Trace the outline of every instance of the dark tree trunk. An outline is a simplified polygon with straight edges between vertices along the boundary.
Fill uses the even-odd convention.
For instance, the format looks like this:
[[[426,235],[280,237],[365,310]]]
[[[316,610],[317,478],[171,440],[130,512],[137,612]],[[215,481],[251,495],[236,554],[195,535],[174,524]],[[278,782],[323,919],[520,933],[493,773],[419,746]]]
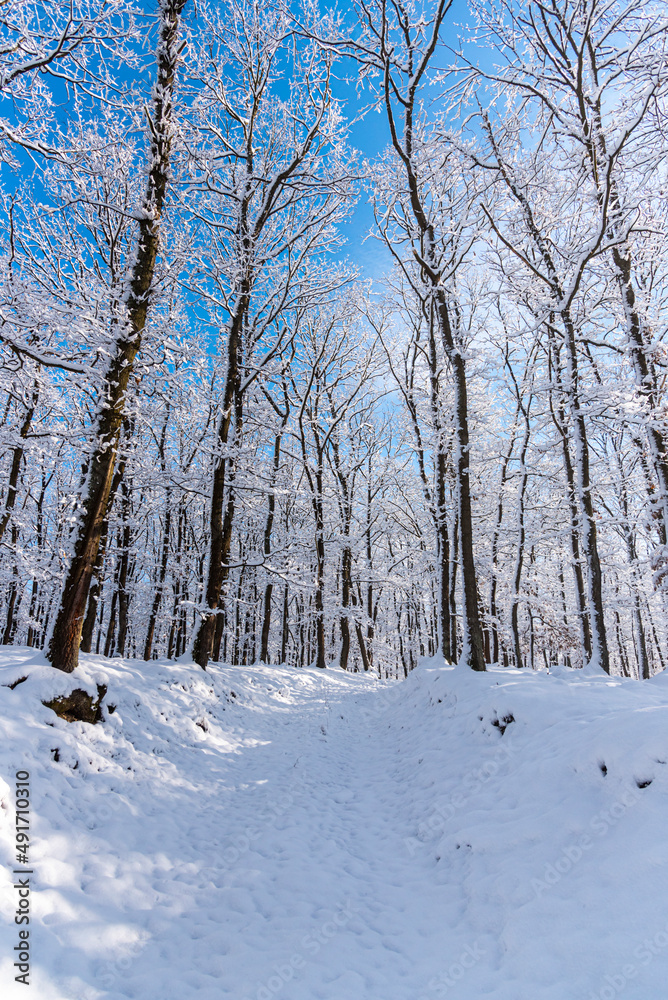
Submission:
[[[289,589],[287,583],[284,587],[283,604],[282,625],[281,646],[280,663],[283,664],[286,662],[289,630]]]
[[[172,586],[174,598],[172,608],[171,623],[167,649],[167,658],[171,660],[174,655],[178,655],[177,649],[178,645],[177,633],[180,614],[180,606],[182,582],[181,576],[182,552],[184,541],[186,518],[185,504],[182,498],[179,507],[176,537],[176,548],[174,556],[174,569],[172,573]]]
[[[37,637],[41,632],[41,626],[43,619],[41,613],[42,609],[40,597],[41,597],[40,587],[37,579],[33,578],[29,615],[30,624],[28,630],[27,643],[30,648],[43,645]],[[48,486],[54,473],[47,477],[43,470],[40,493],[36,505],[36,538],[38,550],[42,552],[44,548],[44,503]],[[40,622],[37,626],[32,622]]]
[[[528,476],[525,464],[529,440],[529,422],[528,415],[525,411],[525,431],[520,456],[521,477],[517,500],[517,544],[515,566],[512,584],[511,624],[516,667],[521,668],[523,664],[519,631],[519,602],[521,579],[524,556],[525,534],[524,505]]]
[[[212,479],[212,491],[208,530],[209,541],[204,603],[207,609],[202,617],[193,642],[193,660],[204,669],[213,654],[217,619],[221,601],[224,583],[227,577],[227,564],[230,551],[234,516],[233,463],[226,454],[233,429],[235,445],[240,441],[242,418],[242,404],[240,386],[240,370],[243,327],[249,300],[248,286],[241,289],[238,297],[234,314],[230,323],[228,342],[228,362],[223,399],[223,411],[218,430],[219,453],[216,459]]]
[[[592,658],[606,673],[610,673],[609,658],[604,617],[601,568],[598,551],[597,533],[590,482],[589,461],[589,449],[584,414],[581,407],[578,388],[577,355],[575,329],[569,313],[562,309],[562,316],[566,337],[566,355],[568,360],[569,392],[572,424],[577,460],[577,488],[582,526],[584,554],[587,566],[588,600],[590,612],[591,652]]]
[[[168,567],[171,524],[171,492],[167,489],[166,496],[166,508],[162,539],[160,563],[157,575],[156,588],[152,605],[143,654],[144,661],[149,661],[151,657],[157,619],[163,597],[164,587]]]
[[[452,556],[449,569],[450,573],[449,593],[450,601],[450,620],[451,624],[450,639],[450,662],[456,663],[459,655],[458,642],[456,608],[456,596],[457,574],[459,559],[459,518],[455,516],[452,536],[453,538],[453,547]]]
[[[566,490],[570,519],[570,530],[569,534],[573,569],[578,620],[582,648],[585,660],[589,660],[591,656],[591,638],[590,625],[580,550],[580,545],[578,503],[576,493],[575,478],[564,409],[560,400],[556,412],[552,411],[553,420],[560,435],[566,480]],[[558,384],[561,376],[557,375]]]
[[[340,668],[347,671],[350,651],[350,625],[348,617],[352,594],[352,554],[350,548],[346,545],[342,554],[341,580],[342,588],[342,612],[340,620],[341,644],[339,662]]]
[[[448,529],[448,515],[447,502],[449,453],[441,411],[439,375],[439,362],[436,345],[434,314],[430,309],[429,322],[429,350],[428,355],[430,390],[430,404],[436,437],[435,472],[436,476],[434,516],[437,545],[437,580],[438,592],[436,622],[437,626],[438,646],[444,658],[448,658],[451,650],[450,583],[450,541]]]
[[[13,568],[13,578],[10,584],[9,589],[5,627],[2,640],[2,645],[9,645],[13,643],[16,625],[15,614],[17,607],[17,599],[19,596],[19,574],[16,562]],[[11,549],[15,554],[17,549],[19,534],[17,527],[13,523],[11,533]]]
[[[82,630],[80,649],[86,653],[90,653],[92,649],[92,644],[95,625],[97,618],[98,607],[103,585],[103,574],[108,534],[108,520],[106,517],[101,530],[99,548],[94,567],[90,589],[86,614]]]
[[[4,513],[0,522],[0,540],[1,540],[11,519],[17,496],[19,476],[24,457],[24,445],[18,444],[13,450]],[[13,579],[9,588],[6,622],[1,644],[8,645],[13,643],[16,627],[17,598],[20,604],[20,594],[19,567],[15,561],[13,568]],[[19,432],[20,439],[25,441],[29,432],[38,398],[38,392],[35,388],[31,405],[27,410]],[[18,545],[19,535],[16,525],[12,522],[11,537],[11,552],[16,554]]]
[[[17,444],[13,450],[4,511],[0,524],[0,540],[1,540],[10,521],[17,497],[19,475],[24,456],[24,448],[22,444]],[[38,392],[35,388],[30,406],[27,410],[22,424],[19,430],[19,437],[23,442],[28,436],[38,399]]]
[[[129,619],[129,611],[130,599],[129,586],[131,575],[132,530],[130,520],[130,491],[128,485],[124,480],[121,486],[123,498],[122,502],[123,520],[121,539],[121,550],[118,579],[118,636],[116,646],[116,655],[125,656]]]
[[[325,669],[326,665],[326,646],[324,612],[324,582],[325,560],[324,527],[324,516],[322,506],[322,495],[320,491],[316,503],[317,510],[316,519],[316,537],[315,541],[316,557],[316,586],[314,598],[315,608],[316,654],[316,667]],[[322,478],[320,475],[319,490],[322,490]]]
[[[273,460],[272,480],[268,498],[267,516],[265,526],[263,547],[265,560],[271,555],[271,542],[275,510],[275,484],[279,469],[282,437],[282,432],[287,420],[288,412],[286,405],[286,413],[281,425],[281,431],[275,436]],[[260,662],[269,663],[269,642],[271,622],[273,585],[270,578],[265,587],[263,603],[263,618],[261,636]]]
[[[102,591],[104,567],[108,537],[109,517],[118,489],[124,478],[127,456],[122,450],[112,484],[107,505],[107,515],[102,524],[99,547],[93,571],[89,593],[86,615],[83,626],[80,647],[81,651],[89,653],[92,648],[92,640],[97,614],[99,600]],[[132,439],[133,431],[133,422],[124,419],[122,431],[123,438],[128,442]]]
[[[628,498],[623,466],[619,456],[619,452],[615,449],[616,466],[618,477],[617,491],[623,518],[622,527],[626,545],[628,559],[631,572],[633,637],[638,667],[638,675],[640,679],[649,679],[650,672],[644,624],[642,618],[640,587],[640,581],[638,577],[638,562],[636,542],[636,537],[629,518]]]
[[[104,650],[104,656],[108,657],[112,656],[115,650],[115,637],[117,613],[118,590],[116,586],[112,595],[110,613]]]

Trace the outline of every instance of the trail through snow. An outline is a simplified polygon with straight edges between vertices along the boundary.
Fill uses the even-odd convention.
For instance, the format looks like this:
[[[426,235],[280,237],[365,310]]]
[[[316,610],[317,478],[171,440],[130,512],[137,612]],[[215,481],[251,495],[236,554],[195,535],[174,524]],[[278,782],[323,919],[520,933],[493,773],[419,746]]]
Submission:
[[[665,833],[668,816],[668,685],[660,678],[647,684],[497,671],[478,677],[427,663],[401,685],[331,671],[214,667],[205,674],[192,665],[87,659],[76,683],[106,682],[113,710],[98,727],[58,720],[40,701],[75,681],[58,676],[29,650],[2,652],[0,684],[29,676],[15,689],[0,687],[4,883],[0,967],[4,997],[31,995],[13,981],[12,776],[19,767],[31,771],[33,884],[32,987],[35,1000],[274,1000],[430,1000],[444,996],[470,1000],[614,1000],[664,1000],[668,969],[668,862]]]

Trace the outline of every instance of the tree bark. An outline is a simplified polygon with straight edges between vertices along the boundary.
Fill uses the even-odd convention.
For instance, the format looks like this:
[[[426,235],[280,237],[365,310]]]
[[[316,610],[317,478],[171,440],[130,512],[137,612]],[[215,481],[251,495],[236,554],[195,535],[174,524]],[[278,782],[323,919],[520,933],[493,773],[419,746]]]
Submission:
[[[518,622],[521,576],[524,557],[525,533],[524,504],[528,476],[525,463],[529,440],[530,430],[528,413],[522,407],[525,418],[525,429],[520,454],[520,482],[517,499],[517,543],[515,564],[512,583],[511,626],[516,667],[521,668],[523,664]]]
[[[151,658],[157,618],[162,601],[168,565],[171,527],[171,492],[168,488],[166,492],[165,508],[165,518],[162,539],[160,564],[157,575],[155,592],[144,646],[143,657],[146,662]]]
[[[13,450],[12,459],[5,503],[5,510],[0,521],[0,540],[1,540],[10,521],[17,497],[19,475],[24,456],[24,448],[22,444],[17,444]],[[29,433],[38,399],[38,389],[35,388],[31,404],[26,411],[24,419],[19,431],[19,436],[22,441],[26,439]]]
[[[271,555],[271,542],[275,511],[275,486],[280,464],[282,433],[288,418],[287,397],[286,393],[286,410],[279,433],[275,436],[272,473],[272,480],[268,497],[268,505],[263,542],[263,546],[265,559]],[[263,603],[263,615],[261,639],[260,662],[269,663],[269,642],[271,622],[273,585],[270,577],[265,587]]]

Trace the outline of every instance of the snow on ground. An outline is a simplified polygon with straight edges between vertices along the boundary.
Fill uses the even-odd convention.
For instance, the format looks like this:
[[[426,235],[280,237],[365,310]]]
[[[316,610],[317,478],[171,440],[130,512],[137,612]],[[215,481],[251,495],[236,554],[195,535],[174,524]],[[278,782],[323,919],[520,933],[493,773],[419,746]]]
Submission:
[[[668,976],[668,678],[660,676],[645,684],[564,670],[558,676],[501,669],[478,675],[426,661],[405,682],[393,684],[331,670],[212,666],[206,674],[193,665],[84,658],[76,677],[61,676],[30,650],[4,648],[0,653],[0,850],[2,857],[0,971],[3,997],[42,1000],[274,1000],[592,1000],[666,1000]],[[31,803],[31,992],[14,980],[14,947],[18,945],[15,828],[15,773],[29,770]],[[84,683],[94,693],[96,683],[108,683],[107,704],[117,706],[98,726],[60,721],[41,701]]]

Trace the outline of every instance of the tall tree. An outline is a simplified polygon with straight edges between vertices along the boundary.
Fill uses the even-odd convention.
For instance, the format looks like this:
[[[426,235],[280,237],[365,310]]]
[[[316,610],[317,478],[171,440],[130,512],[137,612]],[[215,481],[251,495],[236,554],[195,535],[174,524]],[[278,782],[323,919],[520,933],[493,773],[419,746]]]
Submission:
[[[87,599],[112,485],[119,437],[124,415],[128,385],[140,347],[147,317],[159,244],[160,225],[166,198],[174,126],[173,117],[173,98],[176,72],[180,55],[179,36],[179,20],[187,0],[161,0],[159,11],[159,42],[156,55],[157,73],[151,104],[148,110],[147,186],[138,220],[138,233],[134,260],[130,268],[112,356],[101,389],[79,518],[72,537],[73,552],[60,604],[49,643],[48,656],[53,666],[68,673],[76,668]]]
[[[331,227],[350,192],[342,147],[342,122],[330,95],[331,57],[321,46],[298,35],[294,16],[282,1],[266,9],[246,1],[221,11],[210,11],[207,23],[207,61],[202,74],[200,133],[209,137],[194,165],[196,191],[202,191],[197,211],[210,230],[212,253],[204,255],[209,269],[197,278],[197,289],[222,324],[226,371],[218,424],[217,452],[212,470],[209,537],[203,607],[192,645],[194,661],[205,668],[215,649],[235,515],[235,451],[242,442],[245,394],[269,362],[288,344],[288,314],[303,302],[308,285],[314,300],[327,295],[338,282],[332,271],[326,276],[315,264],[335,238]],[[291,92],[288,99],[281,95],[278,82],[288,59]]]
[[[387,207],[380,213],[387,222],[382,228],[389,248],[396,253],[392,231],[399,228],[419,269],[419,279],[434,316],[451,373],[454,393],[454,465],[462,571],[462,662],[478,671],[485,670],[482,630],[480,625],[471,504],[469,414],[465,336],[460,324],[454,284],[457,269],[468,248],[466,193],[451,182],[453,166],[447,162],[454,150],[448,136],[447,113],[439,123],[430,122],[424,99],[445,19],[453,0],[422,3],[417,0],[387,4],[382,0],[356,3],[361,34],[353,50],[368,74],[380,78],[380,101],[385,112],[398,169],[394,189],[386,192]],[[434,169],[437,162],[442,175]]]

